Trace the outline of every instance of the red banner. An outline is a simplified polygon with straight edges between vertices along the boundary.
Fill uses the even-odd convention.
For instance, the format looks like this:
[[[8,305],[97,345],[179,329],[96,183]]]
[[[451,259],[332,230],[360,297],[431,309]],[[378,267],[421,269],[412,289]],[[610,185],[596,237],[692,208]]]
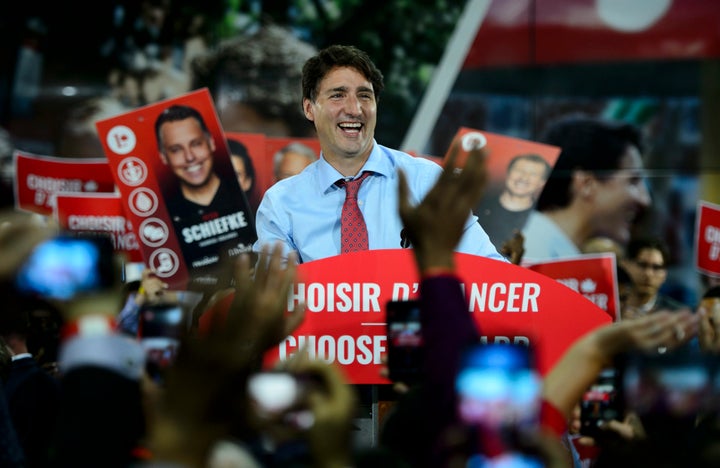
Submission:
[[[700,272],[714,276],[720,276],[720,205],[712,204],[705,201],[699,201],[697,208],[697,222],[695,243],[696,261],[696,267]]]
[[[515,0],[511,2],[494,0],[478,30],[464,64],[465,70],[495,67],[636,60],[698,59],[720,57],[720,37],[717,26],[720,21],[720,2],[696,0],[641,0],[629,1],[607,0]]]
[[[142,257],[136,235],[132,228],[132,224],[125,216],[122,206],[122,202],[119,194],[110,193],[106,194],[58,194],[56,198],[56,205],[53,215],[61,228],[74,232],[94,232],[110,234],[116,251],[124,253],[129,262],[142,262]]]
[[[340,364],[351,382],[358,384],[380,384],[389,382],[379,376],[381,357],[386,351],[385,305],[388,300],[416,297],[419,285],[412,250],[389,249],[351,253],[306,263],[299,266],[299,279],[289,299],[289,311],[300,301],[307,304],[306,320],[299,330],[266,356],[266,365],[270,366],[279,359],[284,360],[304,346],[315,357]],[[537,349],[539,369],[544,375],[573,341],[593,329],[612,320],[609,315],[586,298],[551,278],[519,266],[467,254],[456,254],[459,275],[463,281],[470,306],[469,310],[480,329],[483,341],[531,344]]]
[[[577,257],[539,262],[522,266],[551,278],[568,287],[575,292],[580,294],[604,311],[615,321],[620,318],[620,313],[617,282],[616,258],[614,254],[590,254]]]
[[[32,154],[15,150],[14,157],[16,171],[15,196],[15,207],[20,210],[32,212],[51,217],[55,204],[56,195],[60,193],[112,193],[115,187],[108,161],[104,159],[70,158],[62,158]]]

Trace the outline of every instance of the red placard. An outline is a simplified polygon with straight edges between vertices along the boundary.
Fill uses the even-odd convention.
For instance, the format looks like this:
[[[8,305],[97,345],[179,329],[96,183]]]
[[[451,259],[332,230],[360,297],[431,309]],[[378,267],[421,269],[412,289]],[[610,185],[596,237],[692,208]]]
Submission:
[[[244,194],[238,183],[230,159],[228,146],[208,90],[202,89],[156,103],[95,123],[123,201],[123,206],[136,232],[145,264],[175,289],[193,289],[195,282],[200,288],[222,279],[214,270],[223,260],[250,251],[256,238],[253,217]],[[155,133],[155,123],[160,114],[174,104],[189,107],[201,115],[214,144],[213,169],[220,178],[226,194],[220,201],[216,196],[212,203],[221,202],[222,208],[186,209],[171,213],[168,205],[186,206],[178,187],[178,178],[162,160]]]
[[[705,201],[699,201],[697,207],[697,224],[695,234],[696,269],[702,273],[714,276],[720,276],[720,205],[712,204]]]
[[[513,237],[513,232],[522,230],[560,153],[559,147],[465,127],[461,127],[456,133],[443,160],[444,165],[452,148],[459,148],[455,165],[463,167],[470,151],[485,147],[487,180],[481,200],[473,210],[479,222],[488,235],[492,243],[499,248]]]
[[[289,311],[301,300],[307,304],[306,319],[300,328],[277,348],[268,352],[265,363],[269,367],[279,359],[284,360],[305,345],[313,356],[340,364],[350,382],[358,384],[389,383],[379,375],[381,360],[386,348],[385,305],[388,300],[412,298],[418,294],[418,277],[411,250],[388,249],[351,253],[301,264],[299,268],[299,279],[289,299]],[[467,254],[455,254],[458,272],[463,281],[473,317],[486,341],[530,344],[537,349],[539,370],[546,373],[573,341],[598,326],[611,322],[611,317],[586,298],[549,277],[516,265]]]
[[[465,127],[460,127],[455,135],[448,150],[443,159],[443,163],[446,161],[451,148],[456,144],[460,145],[456,161],[457,166],[462,167],[471,149],[486,147],[487,157],[488,187],[499,186],[504,182],[510,160],[516,156],[524,154],[536,154],[540,156],[552,167],[555,163],[560,153],[559,147],[493,133],[482,130]]]
[[[620,313],[617,282],[616,258],[614,254],[604,253],[602,254],[590,254],[555,260],[548,260],[522,266],[531,270],[552,278],[588,299],[605,312],[615,321],[620,319]]]
[[[136,235],[132,228],[132,224],[125,216],[120,195],[116,193],[98,194],[58,194],[56,198],[56,204],[53,215],[61,228],[73,232],[93,232],[110,234],[116,251],[124,253],[130,262],[142,262],[142,257]]]
[[[51,217],[54,208],[56,195],[60,193],[112,193],[115,188],[115,183],[107,160],[98,158],[93,159],[83,158],[61,158],[15,151],[14,156],[16,174],[15,183],[15,208]]]

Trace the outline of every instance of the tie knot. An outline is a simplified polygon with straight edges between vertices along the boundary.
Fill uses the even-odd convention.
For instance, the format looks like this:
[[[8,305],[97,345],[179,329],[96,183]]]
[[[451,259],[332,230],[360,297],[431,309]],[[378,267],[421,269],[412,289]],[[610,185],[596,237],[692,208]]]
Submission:
[[[343,180],[338,181],[338,186],[345,186],[346,194],[346,198],[356,198],[360,187],[362,183],[371,173],[366,171],[362,173],[359,177],[349,180]]]

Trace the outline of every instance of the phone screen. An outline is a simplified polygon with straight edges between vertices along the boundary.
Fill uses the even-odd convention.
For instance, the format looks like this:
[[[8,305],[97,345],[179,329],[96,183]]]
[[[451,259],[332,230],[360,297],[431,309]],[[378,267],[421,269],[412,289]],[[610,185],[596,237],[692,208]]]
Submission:
[[[141,307],[139,314],[138,336],[146,355],[146,365],[149,375],[157,381],[161,381],[163,373],[174,361],[182,338],[189,328],[188,315],[180,304],[152,304]]]
[[[523,345],[503,344],[479,344],[468,350],[463,357],[460,370],[456,378],[456,391],[458,398],[458,412],[463,423],[470,425],[475,425],[493,429],[503,429],[522,430],[538,427],[541,398],[541,378],[536,368],[531,348]]]
[[[424,355],[425,350],[420,317],[420,306],[418,300],[408,300],[406,301],[389,301],[386,306],[386,328],[388,347],[387,361],[390,379],[396,382],[402,382],[410,384],[417,382],[422,379]]]
[[[113,286],[116,277],[113,259],[114,251],[111,239],[105,236],[78,234],[62,234],[46,240],[35,247],[16,275],[16,285],[21,292],[38,295],[45,298],[60,300],[69,300],[81,293],[97,291]]]
[[[302,394],[302,386],[298,378],[289,372],[272,371],[262,372],[251,375],[248,381],[248,391],[250,399],[256,410],[262,413],[277,413],[285,411],[291,408],[300,401]]]
[[[699,412],[719,410],[718,395],[720,395],[720,374],[718,374],[718,357],[707,353],[677,352],[655,355],[635,353],[626,357],[623,375],[623,387],[627,407],[642,416],[653,416],[678,419],[694,418]]]
[[[584,435],[597,438],[605,433],[600,427],[602,423],[613,420],[621,421],[624,416],[623,403],[623,399],[621,395],[621,387],[616,370],[613,368],[609,368],[603,370],[590,387],[583,395],[581,403],[581,428],[580,432]]]

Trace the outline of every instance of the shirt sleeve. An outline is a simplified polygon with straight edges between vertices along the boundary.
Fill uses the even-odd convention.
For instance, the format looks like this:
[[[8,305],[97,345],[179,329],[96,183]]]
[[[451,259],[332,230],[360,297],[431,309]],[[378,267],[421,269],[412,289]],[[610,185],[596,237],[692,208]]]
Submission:
[[[490,240],[487,234],[478,222],[477,216],[471,214],[466,223],[464,233],[456,250],[459,252],[482,256],[508,263],[510,262],[502,255],[498,251],[496,247]]]
[[[267,191],[258,208],[256,216],[256,222],[257,240],[253,246],[253,251],[259,253],[264,245],[273,245],[279,242],[283,245],[284,254],[286,258],[291,251],[298,251],[292,240],[287,233],[290,232],[289,220],[286,214],[284,214],[282,201],[278,199],[274,193]]]

